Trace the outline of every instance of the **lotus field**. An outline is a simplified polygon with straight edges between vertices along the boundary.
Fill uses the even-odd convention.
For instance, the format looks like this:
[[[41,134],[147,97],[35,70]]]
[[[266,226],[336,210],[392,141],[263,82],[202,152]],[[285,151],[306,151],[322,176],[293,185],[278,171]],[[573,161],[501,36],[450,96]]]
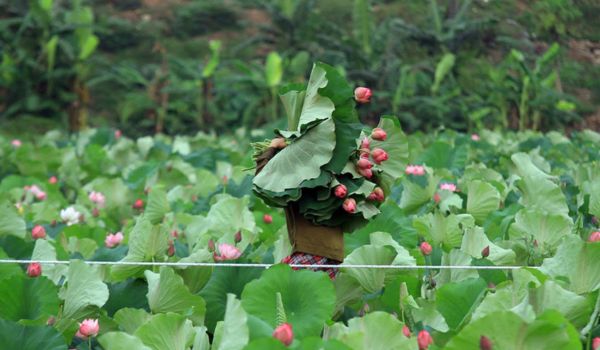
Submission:
[[[69,136],[52,131],[32,141],[0,139],[0,259],[34,261],[0,263],[0,349],[27,350],[96,349],[158,350],[379,349],[597,349],[600,342],[600,226],[600,135],[591,131],[573,133],[569,139],[558,133],[499,133],[485,130],[474,136],[444,130],[429,134],[397,134],[399,150],[388,157],[403,167],[402,175],[390,180],[390,192],[379,207],[380,213],[344,237],[345,259],[335,279],[320,271],[294,270],[280,261],[291,253],[284,211],[267,206],[253,192],[254,165],[250,143],[272,136],[256,131],[253,137],[207,135],[169,137],[161,136],[131,139],[115,130],[94,129]],[[347,265],[383,265],[395,268],[356,268]],[[270,267],[239,264],[274,264]]]

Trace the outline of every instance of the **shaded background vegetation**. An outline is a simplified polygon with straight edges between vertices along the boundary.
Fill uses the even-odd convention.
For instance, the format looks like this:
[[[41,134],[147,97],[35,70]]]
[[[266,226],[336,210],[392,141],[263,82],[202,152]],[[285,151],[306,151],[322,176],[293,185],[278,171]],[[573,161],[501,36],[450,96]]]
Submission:
[[[373,88],[373,102],[359,110],[364,122],[373,123],[383,114],[397,114],[406,130],[430,130],[442,127],[471,131],[483,128],[540,129],[600,128],[600,4],[595,0],[470,0],[270,0],[0,0],[0,129],[5,133],[35,132],[55,128],[75,130],[86,127],[116,127],[133,136],[156,133],[195,133],[200,130],[221,132],[277,125],[283,111],[278,104],[278,89],[286,83],[304,83],[313,61],[320,60],[335,66],[356,84]]]

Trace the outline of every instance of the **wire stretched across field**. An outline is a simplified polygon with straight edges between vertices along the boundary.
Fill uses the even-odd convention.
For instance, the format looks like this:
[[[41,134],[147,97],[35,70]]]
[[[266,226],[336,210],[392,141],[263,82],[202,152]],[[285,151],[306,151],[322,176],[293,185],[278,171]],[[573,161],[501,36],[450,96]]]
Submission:
[[[304,268],[308,269],[317,268],[352,269],[381,269],[414,270],[433,269],[444,270],[517,270],[523,268],[539,269],[541,267],[535,266],[478,266],[464,265],[450,266],[420,265],[371,265],[351,264],[329,265],[316,265],[287,264],[291,267],[296,268]],[[253,268],[268,268],[278,264],[258,263],[229,263],[223,262],[217,263],[185,262],[142,262],[116,261],[90,261],[82,260],[86,263],[92,265],[104,265],[151,266],[193,267],[230,267]],[[68,265],[72,260],[29,260],[7,259],[0,259],[0,264],[6,264],[10,263],[25,264],[35,263],[46,264],[57,264]]]

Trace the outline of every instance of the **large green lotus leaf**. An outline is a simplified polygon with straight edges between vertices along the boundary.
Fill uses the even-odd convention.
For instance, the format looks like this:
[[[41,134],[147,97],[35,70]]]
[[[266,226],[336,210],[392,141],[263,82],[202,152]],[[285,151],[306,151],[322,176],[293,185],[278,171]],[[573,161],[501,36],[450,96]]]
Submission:
[[[49,240],[42,239],[38,239],[35,243],[34,249],[32,253],[31,259],[36,261],[51,260],[57,260],[56,249]],[[67,273],[68,267],[65,265],[45,264],[41,264],[42,268],[42,275],[47,277],[56,284],[58,284],[61,278]]]
[[[497,210],[500,204],[501,196],[497,189],[489,183],[477,180],[469,182],[467,190],[468,191],[467,202],[467,212],[473,216],[478,224],[482,224],[490,213]]]
[[[509,249],[505,249],[491,242],[480,227],[473,227],[465,231],[462,241],[461,250],[475,258],[482,258],[481,253],[484,248],[489,247],[489,256],[486,258],[491,261],[496,265],[509,265],[514,264],[516,257],[516,253]]]
[[[417,348],[416,337],[408,338],[404,336],[402,332],[403,324],[391,314],[379,311],[376,311],[359,318],[354,318],[348,321],[348,327],[339,322],[330,328],[328,333],[330,338],[339,340],[354,350],[362,350],[366,349],[373,350],[387,350],[391,349],[402,350],[413,350]]]
[[[583,242],[577,235],[568,235],[560,245],[554,257],[545,259],[540,270],[545,273],[553,277],[566,277],[569,281],[569,290],[579,294],[588,293],[600,289],[600,258],[600,244],[596,243],[589,243]]]
[[[116,312],[114,316],[114,319],[122,330],[130,334],[134,334],[137,329],[142,325],[146,323],[151,317],[149,313],[142,309],[127,308],[123,308]]]
[[[228,195],[224,195],[218,199],[216,203],[212,205],[207,215],[207,220],[194,227],[197,231],[190,239],[194,244],[202,233],[209,232],[217,237],[227,236],[231,240],[229,243],[233,244],[233,233],[240,231],[251,233],[255,232],[257,228],[253,214],[249,209],[249,197],[238,198],[232,197]],[[191,228],[187,230],[191,234],[193,230]]]
[[[550,180],[555,178],[548,174],[543,170],[538,167],[533,161],[530,154],[522,153],[516,153],[511,156],[511,159],[515,165],[517,174],[522,177],[539,178]]]
[[[510,226],[509,233],[511,238],[515,240],[524,238],[528,239],[532,237],[536,240],[543,254],[552,253],[564,238],[572,233],[573,223],[570,217],[560,214],[546,213],[533,209],[521,209],[516,215],[514,223]]]
[[[352,348],[337,340],[332,339],[325,341],[319,337],[309,337],[301,340],[300,345],[296,348],[299,350],[316,350],[314,349],[323,350],[352,350]]]
[[[391,265],[396,257],[397,253],[392,246],[365,245],[358,248],[346,257],[342,266],[347,265]],[[386,270],[382,269],[347,268],[342,270],[346,273],[356,279],[367,293],[374,293],[379,291],[383,288],[386,275]]]
[[[150,308],[153,313],[170,312],[180,313],[189,317],[197,324],[202,324],[204,315],[206,310],[205,303],[202,297],[191,294],[183,282],[183,279],[178,275],[169,267],[164,266],[160,268],[160,274],[154,273],[148,270],[144,272],[148,283],[148,292],[147,297]]]
[[[106,310],[108,316],[112,317],[118,311],[124,308],[141,308],[148,309],[148,303],[146,297],[148,290],[148,284],[142,279],[129,279],[122,282],[116,283],[112,283],[108,285],[109,291],[109,299],[102,309]]]
[[[340,173],[345,166],[351,154],[356,148],[356,140],[360,135],[363,126],[356,111],[353,91],[353,87],[349,85],[345,77],[337,70],[332,66],[322,63],[315,64],[326,71],[328,81],[327,85],[319,90],[319,94],[327,97],[331,99],[335,106],[332,116],[335,123],[336,143],[331,162],[327,164],[324,168],[335,173]]]
[[[102,178],[95,178],[88,186],[96,191],[99,191],[107,196],[106,205],[106,209],[125,209],[130,207],[129,189],[121,178],[114,178],[110,179]]]
[[[168,247],[168,232],[157,225],[152,225],[143,215],[136,223],[129,235],[129,249],[126,257],[120,261],[127,262],[147,262],[163,258]],[[141,275],[146,268],[145,266],[125,265],[117,265],[112,267],[111,274],[112,278],[116,281],[123,280],[130,277]]]
[[[298,187],[303,181],[317,178],[321,173],[321,167],[326,164],[331,160],[336,141],[335,138],[335,125],[332,119],[327,119],[309,130],[302,136],[275,155],[254,179],[254,184],[264,190],[276,192],[280,192]]]
[[[13,235],[20,238],[25,238],[26,234],[26,227],[24,219],[17,213],[15,206],[7,201],[2,201],[4,202],[0,202],[0,236],[7,235]]]
[[[342,312],[346,304],[348,304],[360,300],[363,295],[363,290],[359,282],[355,278],[351,276],[346,272],[342,271],[338,273],[334,282],[336,297],[336,301],[335,314]]]
[[[533,307],[537,315],[549,310],[557,310],[576,327],[583,327],[588,321],[593,308],[592,298],[580,296],[563,288],[557,283],[548,279],[542,286],[530,291],[529,302]]]
[[[211,344],[210,346],[209,336],[208,336],[206,327],[202,326],[203,327],[195,327],[195,335],[192,350],[210,350]]]
[[[383,246],[388,245],[393,247],[396,251],[396,257],[392,263],[393,265],[412,266],[416,265],[416,259],[410,255],[409,251],[393,239],[389,233],[385,232],[373,232],[370,236],[370,240],[372,245],[379,246]]]
[[[141,339],[129,334],[122,332],[109,332],[104,334],[98,338],[98,342],[102,345],[103,349],[108,350],[152,350],[144,344]]]
[[[597,217],[600,217],[600,176],[598,176],[593,180],[591,181],[590,188],[590,196],[589,209],[589,213]]]
[[[516,288],[512,283],[498,288],[495,293],[488,293],[483,300],[472,314],[472,320],[476,320],[497,312],[510,311],[519,316],[523,321],[532,322],[535,318],[535,313],[532,307],[527,301],[528,293],[526,289],[522,289]]]
[[[241,303],[234,294],[227,294],[227,303],[225,316],[221,327],[217,326],[212,346],[213,350],[242,350],[249,341],[249,330],[247,324],[247,315],[242,307]]]
[[[418,159],[419,164],[426,164],[426,165],[436,169],[447,169],[454,170],[463,169],[467,163],[469,149],[468,144],[453,145],[441,140],[434,142],[422,153]]]
[[[275,328],[277,320],[277,309],[276,305],[277,293],[280,293],[287,320],[293,327],[295,336],[301,338],[310,335],[319,335],[325,323],[331,318],[335,305],[335,295],[333,286],[327,274],[323,273],[303,270],[294,272],[288,265],[275,265],[264,272],[260,278],[247,284],[242,294],[242,305],[249,314],[256,316]]]
[[[97,270],[80,260],[72,260],[69,265],[69,269],[67,275],[67,284],[64,290],[61,290],[61,298],[65,300],[63,312],[63,316],[67,318],[78,319],[87,315],[89,307],[95,306],[99,308],[105,304],[109,296],[108,287],[102,280]]]
[[[306,94],[306,91],[291,90],[279,95],[287,115],[288,127],[292,128],[298,124],[302,110],[303,105]],[[286,134],[285,132],[282,134]]]
[[[168,201],[166,192],[161,188],[155,185],[150,192],[147,205],[145,209],[144,214],[145,218],[153,224],[157,224],[161,222],[165,214],[169,212],[170,208]]]
[[[155,314],[149,321],[138,328],[134,335],[141,339],[145,345],[154,350],[187,350],[192,345],[194,336],[194,331],[191,320],[187,320],[184,316],[175,313]]]
[[[288,349],[282,342],[276,339],[272,338],[260,338],[262,339],[257,339],[253,341],[244,348],[244,350],[284,350]]]
[[[458,282],[453,282],[445,284],[437,290],[436,297],[436,305],[438,310],[444,317],[448,325],[452,329],[459,329],[465,321],[475,309],[483,298],[488,284],[482,278],[478,279],[469,279]]]
[[[305,130],[316,122],[330,118],[335,108],[334,103],[328,98],[319,94],[319,89],[323,88],[328,85],[327,73],[322,66],[315,64],[312,69],[308,83],[300,117],[298,126],[296,130],[303,131]]]
[[[507,311],[499,311],[474,321],[467,325],[463,330],[450,340],[444,349],[453,350],[478,349],[481,336],[486,336],[491,342],[493,349],[512,349],[535,350],[541,349],[550,350],[581,350],[581,344],[578,338],[578,334],[571,324],[563,317],[555,312],[546,313],[530,324],[526,323],[514,313]]]
[[[445,216],[440,212],[436,212],[434,213],[429,213],[423,216],[415,218],[413,222],[415,229],[431,243],[435,245],[441,244],[446,251],[460,246],[463,234],[463,229],[473,226],[473,218],[468,214],[458,215],[450,214],[449,216]]]
[[[28,278],[21,274],[2,280],[0,285],[0,317],[6,319],[14,321],[25,320],[31,320],[38,324],[44,325],[50,315],[57,315],[60,302],[57,295],[58,289],[51,281],[42,276],[35,278]]]
[[[403,175],[409,160],[408,140],[401,127],[399,120],[393,116],[382,116],[378,125],[378,127],[386,131],[387,135],[386,141],[371,140],[371,149],[380,148],[384,149],[388,154],[388,159],[378,166],[383,172],[381,175],[381,185],[388,194],[395,181]]]
[[[450,282],[459,282],[465,280],[479,277],[477,270],[455,269],[443,269],[434,278],[438,287]],[[471,256],[459,249],[453,249],[449,252],[442,252],[441,266],[470,266],[473,260]]]
[[[14,322],[6,320],[0,318],[0,348],[8,350],[67,350],[67,345],[61,334],[53,328],[49,326],[24,326]]]
[[[427,186],[425,187],[420,186],[420,185],[405,178],[402,180],[403,190],[400,201],[399,205],[404,211],[409,213],[417,211],[421,206],[431,201],[436,191],[436,185],[434,180],[430,178]]]
[[[213,272],[209,280],[200,293],[206,302],[207,310],[205,324],[210,332],[214,332],[217,321],[222,320],[225,314],[227,299],[227,294],[232,293],[239,297],[242,293],[246,284],[260,276],[263,269],[258,268],[218,267]]]

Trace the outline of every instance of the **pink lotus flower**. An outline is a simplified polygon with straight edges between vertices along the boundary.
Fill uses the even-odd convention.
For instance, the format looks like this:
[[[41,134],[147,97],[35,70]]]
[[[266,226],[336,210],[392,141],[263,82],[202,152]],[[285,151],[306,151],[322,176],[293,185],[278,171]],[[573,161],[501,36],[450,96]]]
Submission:
[[[480,136],[477,134],[475,133],[471,135],[471,140],[474,141],[478,141],[480,140]]]
[[[592,342],[592,350],[599,350],[600,348],[600,337],[595,337]]]
[[[34,263],[30,263],[27,268],[27,275],[30,277],[36,277],[40,276],[42,272],[42,268],[40,264],[36,262],[32,262]]]
[[[264,214],[263,217],[263,222],[267,224],[271,224],[273,221],[273,220],[272,216],[268,214]]]
[[[378,201],[379,202],[383,202],[385,199],[385,195],[383,191],[380,187],[376,187],[373,191],[367,198],[370,200]]]
[[[483,335],[480,338],[480,349],[483,350],[492,350],[492,345],[491,340],[487,337]]]
[[[373,176],[373,172],[372,169],[363,169],[359,168],[358,171],[361,175],[368,179],[369,179]]]
[[[365,137],[361,142],[361,149],[365,150],[369,150],[370,148],[370,143],[369,139]]]
[[[85,319],[84,321],[79,324],[79,328],[76,334],[76,337],[83,339],[87,339],[89,337],[96,337],[99,332],[100,326],[99,328],[98,320],[96,319]]]
[[[371,136],[374,140],[385,141],[387,137],[387,133],[382,129],[380,128],[376,128],[372,130]]]
[[[421,330],[418,334],[417,339],[419,350],[423,350],[428,349],[429,345],[433,344],[433,340],[431,336],[428,331],[424,330]]]
[[[121,138],[122,134],[122,131],[117,129],[116,131],[115,129],[114,135],[115,139],[117,139]]]
[[[42,239],[46,237],[46,232],[44,227],[40,225],[37,225],[33,227],[32,232],[32,237],[34,240],[37,239]]]
[[[372,95],[372,93],[371,89],[364,87],[357,87],[354,91],[354,96],[356,101],[360,103],[369,103]]]
[[[405,170],[405,173],[409,175],[412,175],[421,176],[425,174],[425,169],[423,166],[419,165],[408,165]]]
[[[432,251],[432,246],[427,242],[425,241],[420,244],[420,249],[422,254],[426,256],[430,255]]]
[[[287,323],[283,323],[276,328],[272,334],[273,338],[277,339],[283,343],[284,345],[289,346],[293,341],[294,336],[291,324]]]
[[[55,184],[59,181],[58,180],[56,176],[51,176],[48,181],[50,185],[51,184]]]
[[[334,190],[334,195],[339,198],[345,198],[347,195],[347,189],[345,185],[341,184],[337,186],[336,186]]]
[[[347,198],[344,202],[342,206],[345,211],[349,213],[353,213],[355,212],[357,208],[355,199],[351,198]]]
[[[93,191],[91,192],[90,192],[88,197],[90,201],[91,201],[97,205],[99,206],[97,207],[103,208],[105,204],[105,197],[102,193]]]
[[[442,190],[446,190],[452,192],[456,192],[457,188],[455,184],[451,183],[441,183],[439,187]]]
[[[25,186],[26,191],[27,190],[35,196],[38,200],[42,201],[46,199],[46,193],[42,190],[36,185],[31,185],[33,186]]]
[[[409,328],[405,325],[403,325],[402,332],[405,337],[409,338],[411,337],[411,333]]]
[[[108,234],[105,239],[105,246],[108,248],[112,248],[120,244],[124,238],[123,234],[120,232],[118,232],[114,234]]]
[[[18,139],[15,139],[11,141],[11,145],[15,148],[18,148],[22,146],[22,142]]]
[[[600,231],[596,231],[591,234],[588,239],[588,242],[600,242]]]
[[[376,164],[380,164],[384,161],[388,160],[388,155],[386,151],[380,148],[375,148],[371,153],[372,157]]]
[[[241,252],[235,247],[231,245],[224,243],[222,243],[218,245],[219,256],[216,252],[213,255],[214,260],[217,261],[235,260],[241,256]]]

